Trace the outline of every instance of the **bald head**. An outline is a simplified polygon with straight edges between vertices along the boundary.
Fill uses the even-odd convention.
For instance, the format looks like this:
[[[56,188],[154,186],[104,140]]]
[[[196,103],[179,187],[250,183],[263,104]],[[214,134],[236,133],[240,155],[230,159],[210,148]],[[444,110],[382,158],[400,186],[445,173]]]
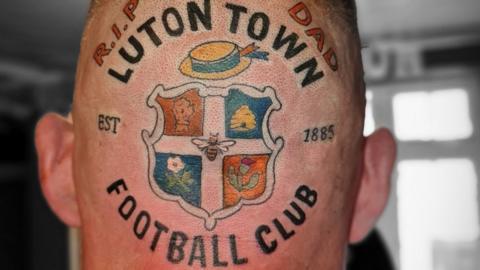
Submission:
[[[362,135],[364,112],[364,87],[353,5],[336,1],[266,1],[253,3],[242,1],[130,1],[95,1],[91,17],[86,27],[79,60],[72,122],[51,115],[44,118],[37,129],[37,143],[45,195],[56,212],[68,225],[81,226],[86,269],[170,269],[236,267],[260,269],[342,269],[346,244],[360,240],[370,230],[383,208],[388,192],[388,180],[394,153],[390,134],[382,131],[367,141]]]

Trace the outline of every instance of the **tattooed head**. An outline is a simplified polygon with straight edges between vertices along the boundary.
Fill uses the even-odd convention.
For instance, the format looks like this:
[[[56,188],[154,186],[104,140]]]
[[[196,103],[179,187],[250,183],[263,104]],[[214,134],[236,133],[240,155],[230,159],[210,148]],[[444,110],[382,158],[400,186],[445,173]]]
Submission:
[[[81,228],[84,269],[196,269],[200,268],[289,269],[343,269],[346,245],[359,241],[373,228],[387,201],[390,175],[395,153],[395,144],[389,131],[381,130],[367,138],[363,136],[365,89],[353,1],[216,1],[206,0],[184,1],[157,1],[119,0],[93,5],[91,17],[85,29],[78,65],[72,114],[67,118],[48,113],[37,125],[36,136],[41,183],[46,199],[59,218],[68,225]]]

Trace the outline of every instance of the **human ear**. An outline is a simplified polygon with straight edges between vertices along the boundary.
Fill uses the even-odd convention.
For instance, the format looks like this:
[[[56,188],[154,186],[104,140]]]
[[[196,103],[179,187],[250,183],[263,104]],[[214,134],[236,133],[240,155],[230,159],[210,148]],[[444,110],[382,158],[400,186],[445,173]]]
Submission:
[[[386,129],[381,129],[367,137],[365,142],[360,186],[357,197],[350,229],[349,242],[354,243],[362,241],[373,228],[376,222],[382,213],[387,203],[390,191],[390,179],[396,155],[396,145],[392,134]]]
[[[72,166],[72,160],[74,140],[73,126],[72,121],[57,114],[50,113],[41,118],[37,125],[35,133],[35,143],[37,151],[40,182],[43,193],[48,203],[57,216],[67,225],[76,227],[80,226],[80,220],[73,179]]]

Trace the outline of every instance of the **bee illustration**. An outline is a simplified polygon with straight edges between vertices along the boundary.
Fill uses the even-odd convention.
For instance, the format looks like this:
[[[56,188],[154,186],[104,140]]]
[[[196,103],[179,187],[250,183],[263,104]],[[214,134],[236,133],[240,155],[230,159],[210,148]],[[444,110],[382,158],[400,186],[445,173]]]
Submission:
[[[219,135],[218,133],[216,134],[211,134],[209,138],[210,139],[204,139],[196,138],[192,139],[192,143],[198,147],[201,151],[205,153],[206,157],[211,161],[214,161],[217,157],[219,152],[221,154],[228,152],[229,148],[230,147],[236,144],[236,141],[232,140],[219,141]]]

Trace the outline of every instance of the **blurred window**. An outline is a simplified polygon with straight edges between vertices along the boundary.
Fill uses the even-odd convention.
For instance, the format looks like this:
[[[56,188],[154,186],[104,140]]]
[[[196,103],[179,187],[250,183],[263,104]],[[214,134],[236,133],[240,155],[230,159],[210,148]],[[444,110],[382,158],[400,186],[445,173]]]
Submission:
[[[366,94],[366,98],[367,102],[366,107],[365,116],[364,135],[367,136],[373,133],[375,129],[375,123],[373,111],[373,103],[372,105],[373,99],[373,92],[371,91],[367,91]]]
[[[418,269],[426,270],[443,269],[433,266],[438,265],[438,261],[446,258],[438,258],[434,260],[434,250],[446,246],[450,248],[459,247],[458,251],[468,257],[463,259],[474,261],[476,252],[474,243],[478,238],[480,233],[477,196],[477,177],[474,164],[470,159],[440,159],[435,161],[427,160],[406,160],[399,163],[398,168],[399,177],[397,186],[401,269],[413,270]],[[458,264],[458,262],[451,262],[451,264]],[[465,248],[471,246],[470,250]]]
[[[449,89],[429,92],[420,91],[405,93],[400,93],[394,96],[393,101],[394,127],[397,138],[406,141],[414,140],[429,141],[444,141],[466,139],[472,136],[473,130],[469,107],[469,100],[467,92],[462,89]]]

